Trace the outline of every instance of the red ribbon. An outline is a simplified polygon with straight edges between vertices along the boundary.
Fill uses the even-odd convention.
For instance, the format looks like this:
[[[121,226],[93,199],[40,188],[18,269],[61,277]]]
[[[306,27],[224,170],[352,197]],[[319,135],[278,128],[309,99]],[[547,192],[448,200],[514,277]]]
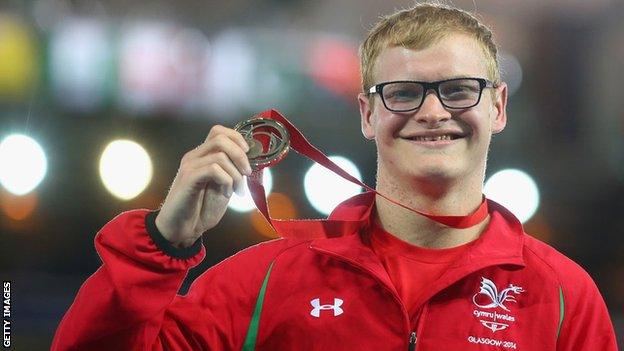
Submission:
[[[480,223],[488,216],[487,202],[484,197],[480,206],[471,214],[464,216],[450,216],[436,215],[425,213],[400,203],[370,187],[348,173],[333,162],[322,152],[312,145],[295,126],[276,110],[271,109],[260,113],[258,117],[273,119],[283,124],[290,134],[290,148],[316,162],[345,179],[359,185],[397,205],[422,215],[430,219],[453,228],[468,228]],[[265,191],[262,181],[263,175],[263,167],[254,171],[246,180],[255,205],[272,227],[280,234],[294,234],[289,232],[298,228],[289,224],[300,221],[274,219],[270,217]],[[315,223],[321,226],[326,230],[339,230],[345,226],[330,220],[306,220],[308,224]]]

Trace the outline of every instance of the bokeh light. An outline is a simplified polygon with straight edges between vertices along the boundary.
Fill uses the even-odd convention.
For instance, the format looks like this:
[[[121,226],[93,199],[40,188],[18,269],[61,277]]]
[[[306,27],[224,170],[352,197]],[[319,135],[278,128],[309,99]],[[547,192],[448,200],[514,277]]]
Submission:
[[[17,196],[13,194],[0,189],[0,206],[5,215],[15,221],[21,221],[29,217],[33,213],[39,201],[36,191],[32,191],[27,194],[21,196]]]
[[[484,188],[484,193],[486,197],[499,203],[508,209],[523,223],[529,220],[535,213],[539,205],[540,197],[538,188],[536,183],[530,175],[523,171],[515,169],[506,169],[493,174],[486,182]]]
[[[46,175],[47,169],[47,159],[43,149],[35,140],[28,136],[20,134],[12,134],[5,138],[0,144],[0,184],[13,194],[18,195],[23,195],[28,193],[37,187]]]
[[[514,95],[520,88],[522,84],[523,76],[523,71],[522,66],[518,58],[514,55],[508,52],[503,52],[500,54],[501,76],[502,80],[507,83],[509,96]]]
[[[308,200],[316,210],[326,215],[330,213],[337,205],[348,198],[361,192],[362,187],[346,180],[318,164],[314,164],[307,172],[304,179],[304,189]],[[329,159],[331,160],[351,175],[361,181],[361,174],[357,166],[350,160],[341,156],[330,156]]]
[[[341,95],[350,100],[359,91],[360,85],[359,59],[357,49],[357,45],[334,37],[322,37],[312,43],[308,63],[311,76],[319,85],[336,94]]]
[[[204,97],[207,108],[215,114],[230,116],[232,107],[250,107],[257,96],[257,92],[249,87],[254,87],[254,75],[258,70],[258,61],[255,53],[250,46],[249,39],[240,31],[231,30],[223,33],[214,38],[211,47],[206,51],[207,57],[207,63],[204,72]]]
[[[291,219],[297,217],[297,212],[292,200],[285,194],[276,192],[269,195],[267,199],[270,214],[273,219]],[[251,213],[251,222],[253,227],[262,235],[269,238],[275,238],[279,237],[279,234],[275,232],[263,216],[260,211],[255,211]]]
[[[37,42],[31,31],[20,18],[10,15],[0,13],[0,98],[5,98],[8,100],[18,100],[27,96],[30,91],[34,88],[38,80],[39,68]]]
[[[72,18],[60,23],[54,30],[50,38],[49,55],[50,78],[53,90],[60,103],[70,108],[81,111],[90,111],[102,105],[112,85],[112,42],[104,23],[95,20],[78,18]]]
[[[119,102],[122,107],[136,112],[147,113],[166,108],[178,108],[184,105],[189,96],[193,96],[193,87],[199,91],[201,87],[197,81],[201,63],[197,60],[203,60],[204,50],[200,47],[192,48],[193,45],[201,46],[205,43],[197,35],[189,33],[185,34],[185,30],[167,22],[150,21],[132,23],[122,27],[120,35],[121,39],[119,45]]]
[[[229,208],[237,212],[247,212],[252,210],[256,208],[247,185],[247,180],[245,176],[245,192],[244,196],[240,196],[235,193],[233,193],[228,204]],[[266,167],[263,171],[263,185],[265,189],[265,193],[268,199],[271,192],[273,183],[273,179],[271,170]]]
[[[100,161],[99,168],[101,180],[108,191],[118,198],[124,200],[129,200],[139,195],[147,186],[150,182],[152,177],[152,163],[150,157],[145,149],[137,143],[129,140],[117,140],[110,143],[103,152]]]

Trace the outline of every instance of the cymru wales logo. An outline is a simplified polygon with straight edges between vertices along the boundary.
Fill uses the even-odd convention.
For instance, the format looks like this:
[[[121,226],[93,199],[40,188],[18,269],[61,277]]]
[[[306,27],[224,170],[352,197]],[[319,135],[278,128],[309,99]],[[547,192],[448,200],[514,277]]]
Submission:
[[[516,303],[516,296],[524,292],[522,287],[511,284],[506,288],[499,292],[494,282],[482,276],[481,284],[478,292],[473,295],[472,301],[478,308],[485,309],[495,309],[499,307],[505,311],[510,312],[509,308],[504,304],[512,302]],[[501,330],[507,329],[510,325],[516,321],[515,316],[497,311],[483,311],[475,308],[473,315],[478,318],[482,325],[494,332]]]
[[[515,297],[510,293],[517,294],[524,292],[523,288],[512,284],[509,285],[509,287],[504,289],[499,293],[495,284],[489,279],[482,277],[480,289],[473,297],[473,301],[476,306],[486,309],[500,307],[509,312],[510,310],[503,304],[506,302],[516,302]],[[480,304],[477,300],[480,295],[486,295],[490,303],[484,304]]]

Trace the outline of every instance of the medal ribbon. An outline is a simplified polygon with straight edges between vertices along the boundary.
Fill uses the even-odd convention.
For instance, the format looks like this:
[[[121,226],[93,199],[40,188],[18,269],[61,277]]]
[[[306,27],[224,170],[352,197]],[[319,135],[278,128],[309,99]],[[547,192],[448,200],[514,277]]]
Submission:
[[[464,216],[449,216],[428,214],[400,203],[379,192],[365,184],[345,171],[332,161],[322,152],[312,145],[296,127],[282,115],[277,111],[272,109],[260,113],[257,117],[272,119],[282,123],[290,134],[290,147],[299,153],[316,162],[345,179],[353,183],[357,184],[397,205],[426,217],[432,220],[453,228],[468,228],[482,222],[488,216],[488,208],[486,199],[484,197],[480,206],[471,214]],[[277,220],[270,217],[265,191],[262,181],[263,169],[260,168],[253,171],[251,175],[247,179],[247,183],[252,197],[258,209],[269,223],[279,234],[283,234],[282,231],[286,231],[296,228],[287,224],[297,221],[287,220]],[[327,229],[332,229],[331,224],[336,224],[329,220],[319,220],[330,226],[320,224]],[[316,220],[307,220],[313,222]]]

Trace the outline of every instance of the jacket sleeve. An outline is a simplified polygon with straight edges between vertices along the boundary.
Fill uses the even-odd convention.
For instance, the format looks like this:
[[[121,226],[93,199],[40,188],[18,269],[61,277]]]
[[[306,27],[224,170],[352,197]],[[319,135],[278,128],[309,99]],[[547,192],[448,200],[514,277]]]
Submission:
[[[245,250],[227,259],[206,271],[193,283],[187,295],[181,297],[177,293],[189,269],[199,264],[205,256],[205,249],[199,239],[191,248],[177,249],[172,246],[158,233],[154,223],[156,213],[145,210],[136,210],[121,214],[104,226],[96,236],[95,245],[103,264],[81,287],[73,303],[62,320],[56,332],[51,349],[56,350],[221,350],[240,349],[252,314],[257,293],[264,275],[263,264],[268,265],[271,259],[270,250],[261,250],[259,245]]]
[[[579,266],[574,263],[568,266],[568,273],[561,276],[560,304],[562,308],[560,332],[558,336],[557,351],[573,351],[577,350],[590,351],[618,351],[614,329],[605,303],[596,285],[589,275]]]

